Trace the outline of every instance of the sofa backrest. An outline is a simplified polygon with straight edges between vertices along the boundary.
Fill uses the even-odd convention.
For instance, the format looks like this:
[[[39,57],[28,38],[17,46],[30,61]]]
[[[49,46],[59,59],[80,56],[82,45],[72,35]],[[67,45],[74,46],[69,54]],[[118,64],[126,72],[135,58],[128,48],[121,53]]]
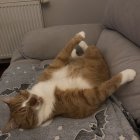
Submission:
[[[105,14],[105,18],[104,23],[108,28],[116,30],[122,34],[127,38],[132,41],[139,46],[140,46],[140,1],[138,0],[108,0],[108,3],[106,7]]]
[[[107,0],[49,0],[49,3],[45,5],[42,5],[43,13],[44,20],[46,25],[45,26],[63,25],[78,24],[96,23],[100,23],[103,21],[103,17],[106,3]]]
[[[138,0],[108,0],[107,7],[106,5],[104,24],[108,29],[105,29],[101,34],[97,43],[97,45],[100,49],[104,55],[104,56],[107,61],[112,75],[114,75],[126,69],[133,69],[137,72],[136,77],[134,81],[126,85],[119,89],[117,93],[115,94],[118,98],[123,104],[126,109],[133,117],[139,126],[140,124],[140,83],[140,47],[139,49],[140,43],[140,1]]]

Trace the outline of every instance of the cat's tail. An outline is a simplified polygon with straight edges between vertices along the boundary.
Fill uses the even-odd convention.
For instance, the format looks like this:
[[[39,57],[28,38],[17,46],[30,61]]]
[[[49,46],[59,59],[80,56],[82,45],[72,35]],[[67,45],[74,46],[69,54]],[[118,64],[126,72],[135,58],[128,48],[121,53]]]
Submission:
[[[96,97],[97,101],[97,104],[100,103],[104,102],[107,98],[113,94],[118,88],[126,83],[127,83],[134,80],[134,79],[136,75],[136,71],[132,69],[127,69],[114,76],[109,80],[104,82],[105,83],[103,83],[98,87],[97,87],[95,92],[94,93]]]

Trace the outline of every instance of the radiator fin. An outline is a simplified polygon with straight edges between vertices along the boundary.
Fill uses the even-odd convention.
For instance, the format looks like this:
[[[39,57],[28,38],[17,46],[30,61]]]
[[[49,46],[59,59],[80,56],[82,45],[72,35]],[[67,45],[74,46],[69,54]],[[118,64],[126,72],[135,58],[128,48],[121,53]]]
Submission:
[[[25,33],[35,29],[42,28],[43,26],[42,15],[40,3],[39,1],[30,1],[26,2],[8,3],[0,4],[0,59],[10,58],[15,48],[21,47],[21,42]]]

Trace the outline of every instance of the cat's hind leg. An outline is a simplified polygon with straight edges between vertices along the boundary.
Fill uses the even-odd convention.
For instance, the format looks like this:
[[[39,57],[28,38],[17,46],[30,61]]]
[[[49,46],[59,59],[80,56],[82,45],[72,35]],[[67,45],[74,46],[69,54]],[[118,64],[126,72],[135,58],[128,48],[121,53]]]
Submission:
[[[72,59],[73,58],[76,58],[83,55],[84,53],[88,48],[88,46],[86,42],[85,41],[81,41],[78,45],[80,45],[76,48],[74,48],[71,54]]]
[[[136,74],[135,70],[131,69],[127,69],[114,76],[110,79],[104,82],[100,85],[91,89],[87,89],[83,91],[84,96],[89,102],[92,106],[97,106],[97,108],[105,101],[115,92],[123,85],[134,80],[136,75]]]
[[[84,40],[85,36],[85,32],[83,31],[82,31],[78,33],[72,38],[70,40],[65,46],[62,50],[53,61],[47,68],[47,70],[46,68],[40,76],[39,75],[38,81],[42,81],[50,79],[52,72],[52,71],[63,67],[68,64],[71,57],[72,50],[77,46],[75,45],[78,45],[80,41]]]
[[[89,47],[85,41],[81,41],[79,44],[79,45],[82,49],[84,52],[89,48],[87,47]]]
[[[62,67],[68,63],[71,56],[71,54],[73,50],[76,46],[77,45],[83,40],[84,40],[85,36],[85,32],[84,31],[80,31],[82,32],[77,33],[66,45],[62,50],[57,56],[54,61],[50,64],[50,67],[58,68]]]
[[[104,82],[101,85],[86,89],[77,89],[64,91],[56,92],[56,98],[59,99],[57,98],[61,99],[62,102],[64,107],[66,107],[66,112],[61,115],[65,117],[78,118],[82,118],[88,116],[92,113],[93,113],[109,98],[119,87],[128,82],[133,81],[136,75],[136,73],[135,71],[131,69],[127,69],[112,77],[111,79]]]
[[[134,80],[136,75],[136,71],[132,69],[127,69],[114,76],[110,79],[111,80],[106,81],[98,87],[98,93],[97,97],[99,98],[99,101],[103,101],[107,99],[107,97],[111,96],[118,88],[127,83]]]

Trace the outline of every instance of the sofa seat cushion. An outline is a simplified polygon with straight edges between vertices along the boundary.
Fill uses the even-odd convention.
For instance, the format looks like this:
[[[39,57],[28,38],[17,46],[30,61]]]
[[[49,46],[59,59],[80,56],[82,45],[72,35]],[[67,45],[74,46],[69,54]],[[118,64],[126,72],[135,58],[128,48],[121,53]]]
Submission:
[[[100,34],[104,27],[103,25],[99,24],[83,24],[81,25],[68,25],[52,27],[41,29],[34,31],[28,33],[23,40],[22,45],[20,49],[21,54],[25,57],[28,58],[43,60],[47,59],[51,59],[55,57],[60,50],[64,47],[67,42],[71,37],[78,32],[83,31],[85,31],[87,35],[86,39],[88,43],[92,44],[96,44],[97,41]]]
[[[123,104],[126,108],[133,116],[137,121],[139,124],[140,122],[140,48],[135,45],[131,42],[125,38],[120,34],[117,32],[110,30],[105,29],[102,33],[99,40],[98,41],[97,45],[101,50],[105,57],[109,65],[111,72],[112,76],[113,75],[121,71],[130,68],[128,69],[132,69],[136,70],[137,74],[135,80],[132,82],[125,85],[115,94]]]
[[[0,133],[0,140],[55,140],[89,140],[98,138],[100,139],[109,140],[116,139],[120,139],[120,136],[124,136],[126,140],[131,139],[138,139],[139,137],[127,120],[120,108],[121,107],[117,105],[116,101],[112,100],[112,101],[108,100],[96,113],[86,118],[82,119],[75,119],[58,117],[54,118],[53,122],[49,125],[45,127],[39,127],[35,129],[19,131],[20,130],[14,130],[9,133],[3,134],[1,134],[1,130]],[[17,92],[18,90],[22,90],[28,88],[30,88],[36,82],[36,78],[39,74],[51,61],[52,60],[47,60],[43,61],[27,59],[25,60],[19,60],[15,62],[11,63],[10,67],[5,71],[1,79],[0,80],[0,98],[3,96],[13,96],[18,93]],[[7,105],[1,102],[0,103],[0,130],[4,125],[7,121],[9,117],[9,110]]]

